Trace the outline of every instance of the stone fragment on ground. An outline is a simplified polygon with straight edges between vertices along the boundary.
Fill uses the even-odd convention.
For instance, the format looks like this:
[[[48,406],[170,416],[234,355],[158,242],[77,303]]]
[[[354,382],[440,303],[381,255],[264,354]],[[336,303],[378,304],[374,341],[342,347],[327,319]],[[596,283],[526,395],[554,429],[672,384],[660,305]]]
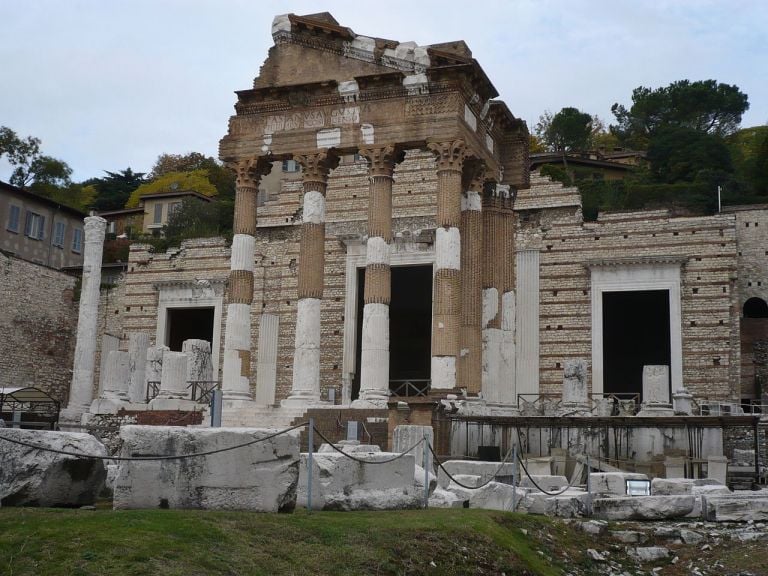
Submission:
[[[318,510],[326,509],[341,510],[358,510],[417,508],[423,506],[423,485],[420,490],[416,484],[414,455],[408,454],[392,460],[400,454],[383,452],[353,452],[355,460],[335,451],[317,453],[313,455],[312,479],[312,508]],[[307,454],[302,454],[300,468],[298,492],[298,506],[307,507],[308,483]]]
[[[593,500],[593,513],[596,517],[608,520],[657,520],[684,517],[693,510],[695,500],[694,496],[640,496],[635,497],[599,498]]]
[[[516,467],[513,463],[509,462],[504,463],[484,461],[460,460],[449,460],[444,462],[442,467],[438,469],[438,484],[445,489],[451,481],[448,475],[455,476],[459,474],[464,475],[473,475],[481,477],[484,480],[488,480],[493,476],[511,478]]]
[[[115,481],[113,505],[115,509],[157,508],[236,509],[268,512],[291,511],[295,507],[299,460],[299,438],[296,430],[247,446],[201,457],[155,461],[121,461]],[[247,428],[194,428],[151,426],[126,426],[121,429],[122,448],[121,456],[181,455],[212,451],[248,443],[274,434],[278,430]]]
[[[106,477],[104,461],[100,459],[84,459],[20,445],[0,440],[0,506],[13,506],[76,507],[93,504],[101,491]],[[58,450],[103,456],[107,456],[106,447],[93,436],[83,433],[29,430],[2,428],[0,436]]]
[[[637,558],[641,562],[653,562],[667,558],[670,556],[670,552],[668,548],[657,546],[652,546],[648,547],[637,547],[631,550],[631,554]]]
[[[590,473],[589,477],[590,481],[591,492],[596,495],[601,495],[626,496],[626,480],[648,480],[646,474],[635,473],[613,472],[601,472],[599,473]]]
[[[430,508],[459,508],[468,507],[469,503],[469,500],[461,497],[455,493],[444,489],[438,486],[432,493],[429,498],[428,502]]]

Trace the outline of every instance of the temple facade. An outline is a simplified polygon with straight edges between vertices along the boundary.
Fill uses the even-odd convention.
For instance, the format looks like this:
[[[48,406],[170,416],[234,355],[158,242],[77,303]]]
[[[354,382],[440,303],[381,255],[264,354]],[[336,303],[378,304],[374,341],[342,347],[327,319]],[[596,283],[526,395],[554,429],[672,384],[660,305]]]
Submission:
[[[278,16],[272,24],[274,43],[252,88],[240,91],[219,156],[238,176],[232,245],[220,238],[192,240],[161,255],[140,244],[133,244],[124,281],[100,302],[99,326],[117,348],[139,332],[174,351],[190,338],[210,341],[214,379],[222,383],[225,423],[259,425],[267,412],[285,415],[284,423],[311,407],[385,408],[391,400],[455,395],[490,413],[512,412],[540,397],[561,395],[565,366],[583,361],[588,392],[594,397],[643,397],[643,373],[647,366],[666,366],[668,396],[685,389],[699,400],[738,403],[759,397],[760,356],[750,351],[749,379],[743,378],[741,329],[746,295],[766,303],[768,287],[767,266],[748,261],[755,285],[742,286],[742,246],[757,250],[768,220],[765,206],[708,216],[681,215],[664,210],[603,214],[594,222],[584,222],[578,189],[564,187],[530,170],[527,125],[511,113],[463,41],[424,46],[358,35],[326,14]],[[750,323],[750,344],[767,340],[765,319]]]

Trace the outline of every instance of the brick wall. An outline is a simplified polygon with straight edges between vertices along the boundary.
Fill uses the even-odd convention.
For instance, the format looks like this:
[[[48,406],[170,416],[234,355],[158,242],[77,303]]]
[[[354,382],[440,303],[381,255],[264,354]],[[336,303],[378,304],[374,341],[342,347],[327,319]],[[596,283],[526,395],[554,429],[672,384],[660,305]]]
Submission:
[[[0,387],[33,386],[44,390],[63,403],[67,400],[73,360],[78,310],[77,303],[73,301],[77,279],[60,271],[0,253],[0,333],[4,334],[0,342]]]

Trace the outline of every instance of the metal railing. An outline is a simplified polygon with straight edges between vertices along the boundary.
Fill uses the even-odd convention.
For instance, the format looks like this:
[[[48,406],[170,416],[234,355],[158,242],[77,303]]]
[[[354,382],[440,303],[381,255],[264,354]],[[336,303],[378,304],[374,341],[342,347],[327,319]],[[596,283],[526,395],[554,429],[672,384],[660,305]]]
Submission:
[[[189,399],[201,404],[210,404],[212,391],[221,387],[221,381],[187,381],[187,387],[190,391]],[[146,391],[146,402],[148,403],[153,399],[157,397],[160,391],[161,381],[148,381]]]
[[[390,380],[389,388],[392,396],[407,397],[426,397],[429,393],[431,385],[431,380],[427,379],[408,379],[404,380]]]
[[[188,381],[187,389],[191,389],[191,400],[195,401],[201,404],[210,404],[211,400],[211,395],[214,390],[221,387],[221,381]]]
[[[157,396],[160,390],[160,381],[147,381],[147,384],[145,398],[147,403],[148,403]]]

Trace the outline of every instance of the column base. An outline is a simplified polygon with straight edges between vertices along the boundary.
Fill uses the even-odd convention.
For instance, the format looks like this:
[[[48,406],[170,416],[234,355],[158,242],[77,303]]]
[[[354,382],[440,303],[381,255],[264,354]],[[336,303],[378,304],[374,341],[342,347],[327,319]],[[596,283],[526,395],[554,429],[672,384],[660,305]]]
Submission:
[[[642,403],[641,409],[636,415],[641,417],[648,416],[653,416],[657,417],[672,416],[674,415],[674,410],[671,404],[661,403],[652,403]]]
[[[152,400],[149,404],[149,410],[165,410],[188,411],[197,411],[202,409],[202,406],[196,402],[187,399],[173,398],[159,398],[159,397]]]
[[[227,391],[223,391],[223,401],[229,401],[252,402],[253,398],[249,392]]]
[[[367,398],[360,398],[351,402],[350,407],[354,409],[386,409],[388,405],[388,398],[386,399],[379,397],[371,397]]]
[[[121,400],[109,398],[98,398],[93,401],[89,409],[89,413],[94,414],[116,414],[121,409],[127,409],[131,405],[127,400]]]
[[[86,425],[92,415],[88,413],[89,407],[75,407],[77,408],[68,407],[60,411],[59,416],[59,423],[61,427],[78,427]]]
[[[293,393],[287,398],[281,400],[280,407],[297,408],[326,405],[330,405],[330,403],[326,401],[322,401],[318,395],[311,393],[303,393],[305,394],[300,393]]]

